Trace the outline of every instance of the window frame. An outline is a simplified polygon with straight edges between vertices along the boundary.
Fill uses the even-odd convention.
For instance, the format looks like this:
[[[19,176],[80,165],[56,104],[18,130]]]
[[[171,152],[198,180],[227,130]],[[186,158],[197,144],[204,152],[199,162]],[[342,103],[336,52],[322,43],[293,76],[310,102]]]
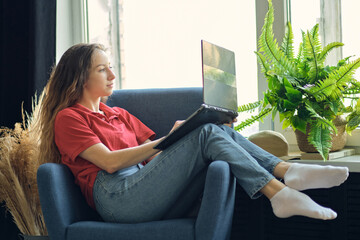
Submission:
[[[278,1],[273,1],[273,5],[276,12],[276,16],[274,19],[274,27],[273,29],[275,39],[282,39],[285,33],[285,24],[287,20],[286,0],[280,0]],[[268,0],[256,0],[256,24],[257,42],[258,42],[262,29],[264,22],[265,16],[268,10]],[[264,75],[261,71],[260,65],[258,63],[257,73],[258,71],[258,92],[259,100],[263,100],[263,94],[267,89],[267,81]],[[277,125],[276,123],[280,120],[274,121],[276,122],[272,121],[271,117],[267,117],[263,123],[259,122],[259,130],[272,130],[277,131]]]
[[[77,1],[69,0],[63,0],[57,1],[57,5],[56,22],[57,20],[56,29],[56,62],[58,62],[65,51],[70,47],[78,43],[88,42],[87,12],[86,13],[87,0],[75,0]]]

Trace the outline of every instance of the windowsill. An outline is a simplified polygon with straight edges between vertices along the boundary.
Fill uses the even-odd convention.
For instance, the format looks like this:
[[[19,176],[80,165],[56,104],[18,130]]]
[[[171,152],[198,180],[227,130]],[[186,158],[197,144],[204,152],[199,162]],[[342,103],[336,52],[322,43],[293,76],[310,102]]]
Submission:
[[[289,160],[289,162],[294,162],[310,164],[328,165],[339,166],[344,166],[348,167],[350,172],[360,173],[360,155],[352,155],[354,156],[349,156],[341,158],[330,160],[325,161],[321,160],[298,160],[300,159],[293,160]]]
[[[355,155],[345,157],[326,161],[320,160],[302,160],[298,159],[294,160],[290,160],[288,161],[295,162],[311,164],[327,165],[342,166],[347,166],[350,172],[360,173],[360,128],[356,129],[352,132],[352,135],[347,137],[347,142],[345,147],[355,149]],[[297,145],[296,137],[292,129],[286,128],[288,129],[277,131],[284,135],[288,142],[289,146],[289,155],[299,155],[299,149]]]

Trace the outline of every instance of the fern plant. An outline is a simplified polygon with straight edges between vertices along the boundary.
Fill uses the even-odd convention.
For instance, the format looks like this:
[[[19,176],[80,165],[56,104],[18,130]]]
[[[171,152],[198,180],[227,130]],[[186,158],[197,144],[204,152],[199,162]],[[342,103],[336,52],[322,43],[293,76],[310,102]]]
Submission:
[[[331,145],[331,134],[337,134],[337,130],[333,122],[336,116],[348,113],[346,129],[349,134],[360,124],[360,102],[357,96],[360,92],[360,82],[353,78],[355,70],[360,67],[360,58],[351,62],[349,57],[339,61],[336,66],[329,66],[325,65],[326,56],[334,49],[344,45],[340,42],[334,42],[322,47],[319,35],[319,24],[315,25],[312,29],[302,33],[302,41],[295,56],[293,41],[293,35],[291,24],[287,23],[284,37],[280,46],[274,38],[273,28],[274,12],[272,1],[268,0],[269,7],[258,43],[258,50],[255,54],[268,83],[268,89],[264,94],[263,100],[250,104],[239,106],[239,112],[246,111],[252,111],[257,108],[261,108],[258,114],[240,123],[235,129],[239,131],[257,121],[261,121],[272,112],[273,120],[277,113],[284,128],[291,127],[306,134],[307,128],[309,128],[308,142],[315,147],[325,160],[328,156]],[[352,99],[349,107],[344,104],[346,98]]]

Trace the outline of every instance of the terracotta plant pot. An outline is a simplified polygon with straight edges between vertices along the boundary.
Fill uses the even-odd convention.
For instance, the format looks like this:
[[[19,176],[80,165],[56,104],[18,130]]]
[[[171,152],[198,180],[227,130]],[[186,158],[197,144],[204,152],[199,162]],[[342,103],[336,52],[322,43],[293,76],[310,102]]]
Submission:
[[[337,135],[333,134],[332,135],[332,147],[329,152],[337,151],[343,149],[346,143],[347,139],[347,134],[345,130],[346,122],[345,118],[341,117],[337,117],[333,122],[335,125],[337,129],[338,133]],[[318,151],[307,140],[308,136],[309,127],[307,127],[307,135],[302,132],[298,130],[295,131],[295,133],[299,149],[303,152],[313,153]]]

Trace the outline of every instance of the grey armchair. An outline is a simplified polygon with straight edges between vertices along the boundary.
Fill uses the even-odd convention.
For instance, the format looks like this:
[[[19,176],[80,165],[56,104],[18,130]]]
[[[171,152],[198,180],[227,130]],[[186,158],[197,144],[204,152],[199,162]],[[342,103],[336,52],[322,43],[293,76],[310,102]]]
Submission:
[[[227,163],[220,161],[212,162],[204,175],[206,175],[205,186],[200,207],[195,217],[186,216],[174,219],[170,217],[161,221],[147,222],[136,224],[107,223],[102,220],[97,213],[88,206],[78,187],[74,183],[73,175],[65,165],[60,164],[48,163],[40,166],[38,170],[38,185],[41,205],[49,235],[51,240],[80,239],[97,239],[146,240],[167,239],[165,240],[180,239],[189,240],[193,239],[214,240],[229,239],[230,237],[235,197],[235,180],[231,173]],[[183,88],[179,89],[116,90],[106,103],[111,106],[121,106],[140,119],[160,136],[165,135],[171,128],[174,121],[185,118],[195,110],[202,102],[202,88]],[[188,194],[192,194],[190,185]]]

